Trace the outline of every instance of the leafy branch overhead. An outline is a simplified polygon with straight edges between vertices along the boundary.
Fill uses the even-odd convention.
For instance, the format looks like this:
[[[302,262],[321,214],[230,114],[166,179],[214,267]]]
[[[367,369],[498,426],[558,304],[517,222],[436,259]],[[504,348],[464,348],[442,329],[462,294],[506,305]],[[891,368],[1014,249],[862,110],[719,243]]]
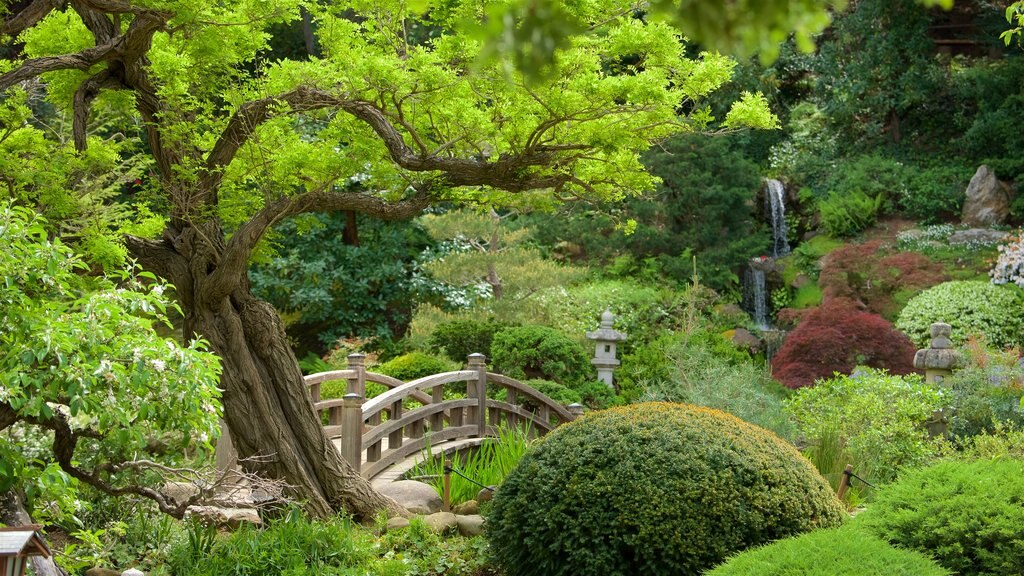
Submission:
[[[182,310],[185,334],[201,336],[224,363],[220,381],[225,421],[248,472],[285,481],[313,514],[325,516],[342,509],[364,519],[397,506],[377,493],[333,451],[305,394],[300,371],[275,310],[252,294],[247,270],[253,253],[270,228],[286,217],[315,212],[356,212],[380,219],[409,219],[436,202],[508,206],[532,190],[547,204],[579,198],[607,201],[653,189],[657,179],[644,170],[639,155],[653,144],[679,133],[710,129],[778,126],[763,97],[747,95],[723,118],[712,118],[706,97],[729,80],[734,61],[710,51],[688,59],[680,33],[668,23],[647,19],[634,3],[612,0],[563,5],[513,25],[557,24],[563,14],[582,25],[553,44],[559,55],[540,79],[485,57],[489,44],[469,31],[467,22],[488,26],[493,13],[482,0],[467,0],[425,5],[396,0],[309,3],[296,0],[243,0],[217,3],[204,0],[33,0],[0,11],[4,60],[0,60],[0,183],[18,203],[47,213],[51,234],[80,229],[67,240],[94,264],[112,265],[126,252],[145,270],[172,283]],[[272,59],[272,41],[286,23],[299,20],[302,8],[316,25],[317,56]]]

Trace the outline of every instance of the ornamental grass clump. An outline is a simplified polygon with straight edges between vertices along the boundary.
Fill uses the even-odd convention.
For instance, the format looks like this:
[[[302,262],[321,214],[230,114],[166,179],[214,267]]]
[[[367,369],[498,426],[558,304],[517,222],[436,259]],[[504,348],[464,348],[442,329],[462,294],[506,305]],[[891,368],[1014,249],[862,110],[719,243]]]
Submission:
[[[818,528],[838,526],[846,515],[826,482],[792,446],[769,432],[717,410],[681,404],[642,403],[591,413],[548,434],[531,448],[496,492],[487,533],[496,560],[509,576],[665,574],[698,575],[736,551]]]
[[[857,523],[899,547],[917,550],[929,554],[942,566],[954,571],[960,576],[998,576],[1024,574],[1024,503],[1024,459],[1003,458],[968,462],[946,461],[927,467],[908,471],[895,483],[878,492],[876,499],[857,519]]]

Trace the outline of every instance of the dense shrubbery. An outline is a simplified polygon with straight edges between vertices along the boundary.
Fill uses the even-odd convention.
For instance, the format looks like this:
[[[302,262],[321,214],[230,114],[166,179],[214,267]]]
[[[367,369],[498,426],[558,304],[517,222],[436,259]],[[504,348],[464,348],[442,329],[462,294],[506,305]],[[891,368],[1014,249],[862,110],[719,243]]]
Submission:
[[[397,357],[374,368],[374,371],[390,376],[403,381],[408,381],[439,373],[458,370],[460,365],[445,358],[441,358],[420,352],[413,352]]]
[[[848,194],[831,194],[819,201],[818,206],[820,218],[820,223],[825,232],[834,237],[845,237],[852,236],[864,230],[875,223],[878,214],[883,202],[883,196],[872,197],[860,191],[855,191]]]
[[[858,474],[874,482],[891,480],[901,467],[920,463],[935,454],[938,448],[937,442],[931,439],[925,425],[944,404],[943,394],[916,375],[895,376],[871,369],[860,369],[853,375],[821,380],[812,388],[802,388],[788,401],[786,409],[795,419],[800,432],[813,445],[831,440],[851,458],[851,462],[836,462],[840,470],[820,470],[826,474],[839,472],[846,463],[853,464]]]
[[[491,348],[494,370],[515,378],[538,378],[555,381],[564,384],[572,384],[581,383],[590,379],[593,373],[593,369],[581,345],[555,329],[542,326],[524,326],[506,329],[494,335]]]
[[[815,379],[828,377],[835,373],[849,374],[855,366],[862,365],[886,369],[895,374],[905,374],[913,372],[912,360],[916,350],[908,338],[894,329],[890,323],[880,316],[859,310],[851,303],[842,299],[832,299],[805,315],[803,320],[787,337],[782,347],[772,360],[772,376],[788,387],[793,388],[813,385]]]
[[[919,346],[926,346],[930,339],[930,327],[932,323],[945,322],[953,326],[952,340],[962,343],[970,335],[982,336],[990,346],[1007,347],[1024,343],[1024,293],[1014,285],[997,286],[984,281],[953,281],[937,285],[912,298],[900,314],[895,325],[905,333]]]
[[[465,362],[469,354],[480,353],[490,357],[490,349],[494,334],[508,326],[491,320],[462,319],[443,322],[438,325],[430,336],[429,341],[432,350],[444,353],[450,359],[457,362]]]
[[[762,370],[749,361],[730,362],[724,357],[715,354],[711,348],[697,344],[684,344],[680,343],[667,349],[664,353],[670,363],[668,379],[648,382],[643,399],[650,401],[682,402],[713,408],[729,413],[743,420],[770,430],[784,438],[791,439],[795,436],[792,422],[784,412],[782,403],[784,390]]]
[[[865,306],[867,310],[892,319],[905,304],[910,295],[942,282],[945,278],[941,266],[922,254],[914,252],[903,252],[891,253],[884,248],[882,241],[871,241],[861,244],[850,244],[830,252],[823,262],[819,282],[826,299],[839,297],[851,299]]]
[[[896,548],[881,539],[851,525],[836,529],[820,530],[799,536],[780,540],[768,545],[740,553],[706,574],[706,576],[894,576],[946,576],[951,573],[937,565],[925,554]]]
[[[1024,459],[994,459],[967,462],[947,461],[924,468],[907,471],[896,483],[877,493],[877,498],[868,509],[857,518],[858,523],[897,546],[917,550],[930,555],[941,565],[963,576],[999,576],[1024,573],[1024,541],[1021,537],[1021,528],[1024,524],[1024,507],[1020,504],[1024,490]]]
[[[325,345],[343,337],[356,336],[389,338],[399,336],[405,331],[420,295],[426,296],[425,282],[416,259],[421,251],[430,244],[430,239],[418,224],[381,222],[370,218],[358,217],[360,245],[350,245],[340,241],[346,228],[345,215],[322,214],[288,219],[275,226],[273,239],[278,252],[266,261],[255,263],[250,272],[254,293],[272,303],[292,324],[289,331],[305,345],[316,348],[316,340]]]
[[[947,400],[950,435],[961,442],[975,435],[994,432],[997,426],[1024,426],[1024,411],[1021,404],[1021,398],[1024,393],[1024,368],[1017,366],[994,365],[983,368],[971,366],[959,369],[944,381],[944,387],[948,389]]]
[[[838,525],[845,515],[829,486],[792,446],[768,432],[716,410],[679,404],[645,403],[596,412],[556,429],[535,445],[497,491],[488,523],[488,536],[497,561],[511,575],[695,574],[716,564],[732,552],[805,531]]]

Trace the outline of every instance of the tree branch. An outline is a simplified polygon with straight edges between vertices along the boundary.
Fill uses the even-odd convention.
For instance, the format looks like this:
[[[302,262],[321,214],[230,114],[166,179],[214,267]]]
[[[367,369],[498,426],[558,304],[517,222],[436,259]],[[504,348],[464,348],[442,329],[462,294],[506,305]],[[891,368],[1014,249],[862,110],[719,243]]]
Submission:
[[[112,76],[109,69],[95,74],[82,83],[75,93],[73,101],[73,139],[76,150],[80,152],[85,151],[87,146],[87,124],[92,102],[102,88],[116,88],[121,86],[120,82]]]
[[[35,0],[16,14],[5,20],[0,27],[0,35],[4,36],[15,37],[25,30],[36,24],[56,8],[63,6],[63,0]]]
[[[269,228],[286,217],[309,212],[328,212],[349,211],[362,213],[384,220],[399,220],[410,219],[420,214],[433,200],[426,190],[421,190],[413,197],[394,202],[369,194],[353,192],[338,192],[316,191],[279,199],[270,203],[236,230],[229,241],[216,270],[207,279],[207,292],[212,300],[222,298],[234,290],[246,272],[251,251]]]

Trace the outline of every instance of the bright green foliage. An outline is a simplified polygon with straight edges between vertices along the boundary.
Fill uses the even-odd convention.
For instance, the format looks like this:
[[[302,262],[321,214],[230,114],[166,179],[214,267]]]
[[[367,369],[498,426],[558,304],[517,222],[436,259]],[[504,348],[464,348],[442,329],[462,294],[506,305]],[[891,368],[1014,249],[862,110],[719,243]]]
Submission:
[[[682,402],[721,410],[748,422],[770,430],[784,438],[795,437],[793,423],[783,411],[784,388],[775,383],[766,372],[749,361],[730,362],[727,358],[714,353],[711,347],[699,342],[687,344],[680,343],[665,349],[664,354],[671,363],[668,380],[648,382],[643,399],[652,401]]]
[[[36,480],[64,489],[69,481],[53,463],[69,474],[72,467],[91,473],[100,465],[120,465],[137,458],[149,458],[149,443],[157,439],[164,445],[165,462],[173,464],[177,454],[208,446],[216,430],[220,410],[217,387],[218,361],[196,340],[184,346],[155,334],[156,325],[169,326],[165,287],[147,273],[126,272],[119,275],[89,278],[78,275],[87,267],[61,242],[48,240],[45,222],[25,209],[0,204],[0,368],[0,429],[9,431],[0,437],[0,490]],[[160,481],[145,464],[138,470],[112,474],[109,468],[97,474],[116,488]],[[53,454],[49,447],[52,438],[38,432],[55,431],[63,454]]]
[[[485,320],[464,319],[443,322],[437,326],[430,336],[430,343],[432,350],[441,351],[453,361],[464,362],[470,353],[479,353],[489,356],[492,341],[495,333],[507,327],[493,320]]]
[[[496,372],[500,372],[514,378],[541,378],[569,385],[580,383],[590,379],[594,371],[581,345],[553,328],[535,325],[509,328],[495,334],[491,348],[491,362]]]
[[[310,340],[314,336],[324,345],[345,337],[373,337],[394,338],[403,334],[411,317],[419,288],[425,281],[415,259],[431,243],[424,231],[414,224],[382,222],[368,218],[358,218],[359,246],[348,245],[341,241],[346,225],[344,215],[318,214],[287,220],[275,227],[272,240],[276,249],[272,257],[253,266],[249,273],[255,294],[273,304],[290,321],[289,332],[296,337]]]
[[[883,202],[883,195],[872,197],[860,191],[854,191],[847,194],[832,193],[818,202],[818,208],[820,216],[820,223],[824,231],[832,237],[849,237],[857,234],[875,223]]]
[[[498,563],[510,576],[545,575],[699,574],[739,550],[812,529],[839,525],[845,515],[829,486],[792,446],[772,434],[719,411],[680,404],[644,403],[591,413],[548,434],[529,450],[495,495],[487,535]]]
[[[448,359],[430,355],[422,352],[413,352],[396,357],[374,368],[374,371],[390,376],[403,381],[409,381],[434,374],[458,370],[461,364]]]
[[[1024,2],[1018,1],[1012,3],[1006,8],[1005,15],[1007,22],[1012,26],[1008,29],[1000,35],[1008,47],[1015,37],[1019,45],[1021,41],[1020,38],[1024,29]]]
[[[859,524],[897,546],[919,551],[933,557],[942,566],[962,576],[998,576],[1024,573],[1024,543],[1020,530],[1024,523],[1024,508],[1021,504],[1021,496],[1024,492],[1024,459],[989,459],[968,462],[946,461],[928,467],[906,471],[896,483],[878,492],[876,500],[857,520]]]
[[[952,325],[952,341],[962,344],[968,336],[982,336],[988,345],[1000,348],[1024,344],[1024,292],[1014,285],[994,285],[985,281],[951,281],[933,287],[919,294],[910,300],[901,312],[895,324],[897,328],[905,333],[919,346],[926,346],[930,340],[929,330],[932,323],[944,322]]]
[[[851,525],[836,529],[819,530],[796,537],[784,539],[765,546],[740,553],[706,574],[706,576],[841,576],[855,575],[860,576],[949,576],[951,572],[938,566],[925,554],[895,548],[883,540]]]
[[[481,489],[480,484],[487,486],[498,486],[515,466],[526,452],[529,444],[528,432],[521,428],[511,428],[501,427],[498,431],[498,437],[487,440],[477,447],[458,453],[451,465],[461,474],[450,474],[450,493],[451,503],[456,504],[476,499]],[[443,477],[445,464],[444,458],[431,456],[413,470],[408,476],[421,476],[430,477],[429,482],[442,496],[444,481]]]
[[[815,386],[801,388],[788,400],[786,408],[796,421],[799,432],[813,444],[834,435],[851,457],[856,473],[874,483],[892,480],[901,467],[919,464],[935,454],[940,446],[930,438],[925,423],[931,419],[934,412],[944,407],[943,395],[917,375],[899,376],[888,375],[884,371],[860,367],[850,376],[839,375],[818,381]]]
[[[187,528],[187,538],[181,539],[169,550],[167,564],[150,573],[157,575],[192,576],[217,576],[233,574],[238,576],[320,574],[334,576],[355,576],[371,569],[374,574],[399,576],[407,573],[401,558],[378,559],[374,536],[369,531],[340,518],[312,521],[294,509],[265,528],[255,528],[246,523],[240,529],[225,536],[218,533],[215,528],[193,523]]]

